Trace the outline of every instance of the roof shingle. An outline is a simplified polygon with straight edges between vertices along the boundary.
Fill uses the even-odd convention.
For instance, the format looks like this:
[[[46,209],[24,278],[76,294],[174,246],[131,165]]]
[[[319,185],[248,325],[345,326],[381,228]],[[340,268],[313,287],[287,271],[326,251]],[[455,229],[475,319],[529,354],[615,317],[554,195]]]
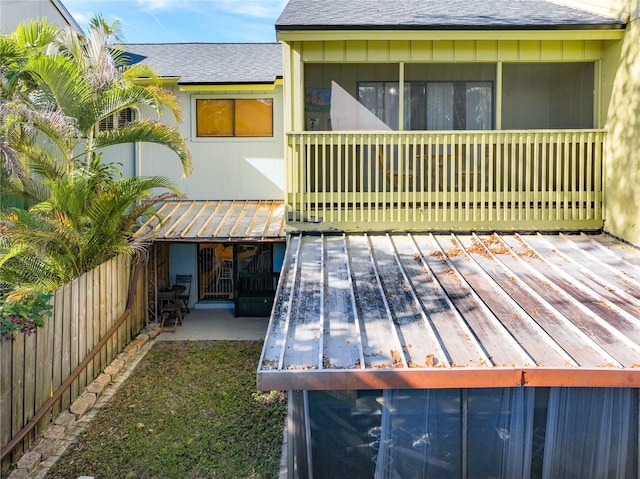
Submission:
[[[379,29],[384,30],[407,29],[453,29],[534,29],[623,28],[624,24],[618,20],[563,6],[544,0],[370,0],[364,2],[360,0],[290,0],[283,12],[276,22],[276,30],[333,29]]]
[[[120,47],[132,56],[132,63],[143,62],[151,66],[160,77],[179,77],[179,84],[225,84],[272,83],[278,78],[282,77],[282,52],[280,43],[168,43],[164,44],[127,44]]]

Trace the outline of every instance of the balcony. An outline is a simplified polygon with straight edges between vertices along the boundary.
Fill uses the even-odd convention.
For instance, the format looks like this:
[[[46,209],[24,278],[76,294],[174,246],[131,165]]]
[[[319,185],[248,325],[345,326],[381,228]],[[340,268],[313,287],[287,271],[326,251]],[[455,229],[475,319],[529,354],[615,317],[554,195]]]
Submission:
[[[603,153],[606,130],[524,130],[520,131],[390,132],[297,132],[288,134],[286,199],[290,226],[297,230],[340,231],[433,231],[594,230],[603,227]]]

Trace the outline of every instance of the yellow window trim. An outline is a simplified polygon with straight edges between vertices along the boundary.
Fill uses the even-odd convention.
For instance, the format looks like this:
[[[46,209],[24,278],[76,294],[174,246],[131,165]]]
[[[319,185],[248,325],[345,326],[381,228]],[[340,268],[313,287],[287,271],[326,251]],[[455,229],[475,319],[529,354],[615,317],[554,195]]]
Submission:
[[[169,85],[177,85],[179,77],[163,77],[155,80],[148,78],[139,78],[134,80],[135,84],[144,86],[149,85],[158,84],[166,86]]]
[[[278,86],[283,85],[283,80],[278,78],[274,83],[268,84],[227,84],[205,85],[184,85],[180,86],[180,91],[205,91],[209,92],[240,91],[273,91]]]

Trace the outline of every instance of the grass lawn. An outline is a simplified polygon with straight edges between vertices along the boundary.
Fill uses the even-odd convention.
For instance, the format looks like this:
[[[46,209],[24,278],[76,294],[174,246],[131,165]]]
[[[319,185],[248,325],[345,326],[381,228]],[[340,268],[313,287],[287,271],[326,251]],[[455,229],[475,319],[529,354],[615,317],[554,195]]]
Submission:
[[[276,478],[278,474],[287,398],[282,394],[257,394],[255,385],[256,371],[262,343],[243,341],[194,341],[190,342],[159,342],[154,345],[114,396],[50,471],[46,478],[74,478],[85,475],[102,479],[145,478],[169,479],[174,478]]]

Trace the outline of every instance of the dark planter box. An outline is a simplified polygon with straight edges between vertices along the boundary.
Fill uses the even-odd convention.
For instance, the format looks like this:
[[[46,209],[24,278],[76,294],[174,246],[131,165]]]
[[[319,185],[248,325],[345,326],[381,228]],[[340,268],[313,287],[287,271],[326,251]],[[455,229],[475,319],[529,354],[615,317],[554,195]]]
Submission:
[[[235,317],[266,317],[270,316],[271,311],[274,299],[274,291],[267,291],[263,292],[253,292],[248,295],[241,295],[235,299]]]

